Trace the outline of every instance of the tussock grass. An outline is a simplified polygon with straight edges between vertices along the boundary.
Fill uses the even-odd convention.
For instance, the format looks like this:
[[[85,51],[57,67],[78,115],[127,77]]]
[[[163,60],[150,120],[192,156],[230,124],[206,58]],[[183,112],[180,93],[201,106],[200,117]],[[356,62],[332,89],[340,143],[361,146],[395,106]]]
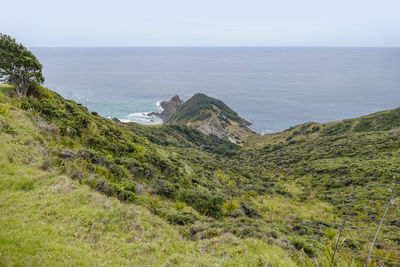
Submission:
[[[322,124],[308,123],[294,127],[282,133],[253,139],[254,146],[243,149],[215,137],[211,138],[185,126],[145,127],[108,120],[92,114],[82,106],[39,86],[28,99],[18,100],[12,97],[12,88],[0,91],[0,248],[0,265],[11,266],[102,266],[161,266],[255,266],[292,266],[298,254],[304,260],[318,265],[329,262],[325,249],[335,237],[342,222],[347,201],[351,195],[350,186],[355,188],[356,195],[351,210],[348,227],[344,231],[339,247],[341,263],[361,261],[365,258],[388,196],[387,188],[392,184],[387,178],[399,172],[399,130],[396,110],[366,116],[362,119]],[[400,262],[398,227],[399,206],[395,204],[389,213],[372,255],[375,262],[395,266]],[[231,186],[224,183],[224,176]]]
[[[39,169],[46,157],[46,148],[34,141],[45,137],[34,125],[32,120],[24,111],[12,110],[9,117],[0,113],[0,122],[12,125],[14,133],[0,131],[0,265],[5,266],[213,266],[253,266],[257,265],[296,266],[283,250],[256,239],[240,239],[230,234],[225,234],[216,238],[194,241],[185,238],[181,233],[181,227],[173,225],[153,214],[143,206],[121,202],[114,197],[108,197],[55,171],[46,171]]]
[[[66,177],[48,173],[28,167],[4,162],[4,156],[2,154],[0,187],[2,191],[0,198],[0,263],[7,266],[128,266],[193,265],[206,265],[239,266],[271,263],[275,266],[295,266],[282,249],[268,245],[259,240],[249,239],[241,240],[229,234],[213,239],[194,242],[183,238],[179,232],[179,228],[171,225],[140,206],[122,203],[118,200],[107,197]]]

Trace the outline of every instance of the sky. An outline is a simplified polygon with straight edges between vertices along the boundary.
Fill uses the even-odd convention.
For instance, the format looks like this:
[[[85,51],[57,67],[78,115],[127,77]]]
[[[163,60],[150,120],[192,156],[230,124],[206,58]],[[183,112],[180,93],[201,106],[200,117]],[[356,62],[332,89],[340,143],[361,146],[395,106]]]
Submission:
[[[385,46],[396,47],[400,46],[400,0],[394,0],[196,0],[78,0],[0,0],[0,32],[11,35],[27,46],[200,46],[355,46],[380,47]]]

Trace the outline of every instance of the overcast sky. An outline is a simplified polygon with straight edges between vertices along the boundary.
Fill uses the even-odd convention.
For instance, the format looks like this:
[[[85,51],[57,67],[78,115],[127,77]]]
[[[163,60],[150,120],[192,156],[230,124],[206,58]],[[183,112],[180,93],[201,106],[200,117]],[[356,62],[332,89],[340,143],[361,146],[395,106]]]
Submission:
[[[27,46],[400,46],[400,0],[195,0],[67,0],[18,0],[6,1],[0,0],[0,32],[11,35]]]

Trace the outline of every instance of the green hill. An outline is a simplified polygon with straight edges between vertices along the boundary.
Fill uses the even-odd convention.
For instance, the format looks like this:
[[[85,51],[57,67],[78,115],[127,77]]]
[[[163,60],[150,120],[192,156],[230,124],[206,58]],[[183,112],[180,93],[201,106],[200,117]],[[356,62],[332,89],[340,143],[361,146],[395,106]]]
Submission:
[[[348,207],[351,213],[340,242],[337,260],[338,266],[362,266],[386,204],[393,192],[398,192],[398,182],[392,178],[400,174],[400,142],[399,109],[377,113],[360,118],[323,124],[308,123],[293,127],[284,132],[265,136],[251,135],[242,148],[214,134],[206,134],[195,128],[196,123],[205,121],[202,114],[210,110],[228,120],[232,125],[245,127],[239,117],[222,103],[198,94],[180,107],[175,123],[158,126],[146,126],[103,118],[82,106],[40,86],[31,88],[29,98],[15,99],[12,86],[0,86],[0,264],[7,266],[101,265],[120,266],[144,265],[197,266],[201,265],[246,266],[330,266],[332,251]],[[387,266],[396,266],[400,263],[399,206],[397,200],[389,211],[373,254],[374,264],[383,263]],[[188,106],[200,107],[193,111]]]
[[[199,93],[193,96],[177,108],[177,109],[167,121],[170,124],[178,124],[190,126],[195,128],[206,134],[211,134],[216,135],[221,138],[226,138],[232,142],[240,144],[253,132],[246,127],[251,124],[239,117],[237,113],[230,108],[223,102],[214,98],[209,97],[203,94]]]
[[[241,124],[242,122],[240,117],[231,109],[225,104],[221,101],[214,98],[209,97],[204,94],[198,93],[193,96],[179,107],[177,111],[170,120],[170,122],[177,122],[175,123],[184,122],[190,122],[203,121],[207,116],[211,116],[213,112],[221,115],[221,117],[237,122]]]
[[[361,118],[356,118],[339,121],[324,123],[320,123],[310,122],[295,126],[288,129],[281,133],[261,136],[257,135],[251,136],[247,141],[247,147],[261,147],[267,144],[277,143],[287,141],[300,141],[304,140],[305,141],[312,140],[316,138],[322,138],[328,136],[332,136],[349,135],[359,133],[368,132],[387,131],[400,126],[400,108],[383,111],[360,117]]]

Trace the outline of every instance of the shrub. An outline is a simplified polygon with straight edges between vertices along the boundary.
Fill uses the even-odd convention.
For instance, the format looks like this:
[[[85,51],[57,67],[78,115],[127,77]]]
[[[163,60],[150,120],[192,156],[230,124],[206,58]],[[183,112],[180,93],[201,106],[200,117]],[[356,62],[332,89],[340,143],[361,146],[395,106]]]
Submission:
[[[185,208],[185,203],[178,200],[175,202],[175,206],[176,210],[181,211]]]
[[[192,206],[198,211],[203,214],[206,215],[218,218],[222,216],[223,214],[222,206],[224,202],[224,198],[222,197],[220,193],[214,191],[212,192],[206,189],[200,188],[194,189],[186,189],[182,191],[180,196],[181,200],[187,203]]]
[[[53,164],[51,160],[47,159],[44,159],[42,163],[39,168],[43,170],[49,170]]]
[[[7,123],[3,122],[0,122],[0,132],[4,132],[4,133],[13,135],[17,133],[13,127]]]
[[[31,102],[22,105],[23,108],[27,108],[31,107],[43,115],[49,120],[53,120],[53,121],[61,119],[66,117],[66,115],[54,102],[47,98],[43,98],[41,99],[33,99],[27,100]]]
[[[294,237],[296,238],[292,238],[291,242],[296,249],[298,250],[302,250],[309,256],[313,257],[317,255],[317,249],[315,248],[313,243],[308,242],[302,238]]]
[[[359,249],[360,245],[358,241],[350,238],[346,238],[343,243],[343,246],[346,247],[347,247],[353,250]]]
[[[179,213],[170,214],[167,216],[167,220],[172,223],[175,224],[182,225],[191,224],[195,222],[197,218],[196,217],[196,216],[191,213],[183,212],[177,212]]]
[[[314,133],[319,131],[320,130],[320,126],[313,126],[311,130],[311,133]]]
[[[361,119],[359,123],[358,124],[354,126],[354,131],[358,132],[362,132],[370,130],[373,128],[373,124],[372,121],[365,119]]]
[[[52,92],[48,89],[44,87],[37,84],[32,84],[29,89],[28,93],[28,97],[29,96],[40,99],[41,98],[50,98],[48,99],[54,100],[54,98]]]
[[[233,214],[239,207],[239,204],[236,202],[228,201],[230,202],[226,202],[223,206],[223,208],[226,214],[229,215]]]
[[[173,193],[175,192],[177,188],[176,185],[168,181],[162,180],[157,180],[155,181],[156,185],[154,189],[155,193],[168,197],[172,197]]]
[[[326,237],[330,240],[332,241],[336,236],[337,235],[337,231],[336,230],[332,228],[327,228],[329,229],[326,229],[324,233],[325,237]]]
[[[351,122],[345,121],[347,122],[343,122],[337,123],[330,127],[324,129],[323,131],[323,135],[328,136],[336,135],[345,133],[347,131],[351,128],[352,124]]]
[[[8,117],[12,116],[10,114],[11,105],[9,104],[0,104],[0,115],[4,115],[4,116]]]

